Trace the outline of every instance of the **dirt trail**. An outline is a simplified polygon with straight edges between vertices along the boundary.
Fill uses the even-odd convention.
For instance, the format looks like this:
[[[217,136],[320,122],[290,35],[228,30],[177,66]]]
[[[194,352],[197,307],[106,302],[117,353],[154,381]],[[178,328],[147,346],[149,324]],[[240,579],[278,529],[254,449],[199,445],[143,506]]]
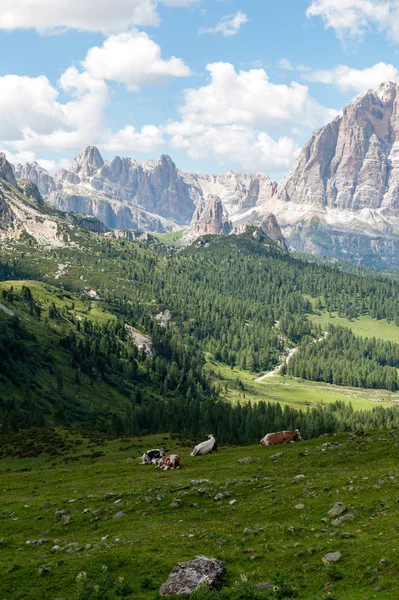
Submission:
[[[264,379],[272,377],[277,374],[278,374],[284,364],[287,364],[298,349],[299,348],[295,347],[291,349],[290,349],[288,353],[283,362],[272,370],[261,376],[255,379],[255,382],[259,383],[263,381]],[[316,340],[314,340],[314,344],[322,341],[327,336],[327,332],[324,332],[323,336]]]
[[[284,361],[279,365],[272,370],[261,376],[255,379],[255,382],[259,383],[260,382],[267,378],[272,377],[278,373],[281,369],[284,364],[289,362],[289,361],[298,349],[297,347],[290,349]]]

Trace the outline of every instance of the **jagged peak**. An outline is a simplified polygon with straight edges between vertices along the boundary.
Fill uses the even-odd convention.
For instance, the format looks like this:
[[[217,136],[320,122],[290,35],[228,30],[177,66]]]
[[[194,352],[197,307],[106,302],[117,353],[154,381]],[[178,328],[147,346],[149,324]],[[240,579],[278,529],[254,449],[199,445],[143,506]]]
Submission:
[[[6,181],[10,185],[14,187],[18,187],[15,176],[14,169],[13,165],[8,161],[4,152],[0,152],[0,180]]]
[[[89,166],[99,168],[104,165],[104,161],[97,147],[95,146],[87,146],[76,156],[73,162],[72,167],[73,170],[79,169],[83,166]]]

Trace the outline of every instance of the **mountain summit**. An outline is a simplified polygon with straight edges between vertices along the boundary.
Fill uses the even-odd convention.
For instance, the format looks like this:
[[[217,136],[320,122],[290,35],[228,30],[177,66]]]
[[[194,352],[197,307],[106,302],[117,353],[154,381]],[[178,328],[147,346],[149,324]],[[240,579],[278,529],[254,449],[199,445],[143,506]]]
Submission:
[[[140,228],[160,232],[185,227],[191,236],[211,231],[221,233],[239,229],[247,223],[258,224],[269,214],[273,213],[290,248],[298,251],[351,260],[358,263],[379,267],[399,267],[399,83],[387,82],[354,98],[332,122],[313,133],[301,152],[296,163],[278,185],[264,173],[244,174],[232,170],[220,175],[195,174],[181,172],[169,156],[163,155],[158,159],[139,162],[134,159],[116,156],[112,161],[104,160],[96,147],[90,145],[78,155],[68,169],[61,169],[53,178],[35,163],[17,167],[16,176],[28,178],[35,183],[51,203],[59,208],[97,217],[109,228]]]

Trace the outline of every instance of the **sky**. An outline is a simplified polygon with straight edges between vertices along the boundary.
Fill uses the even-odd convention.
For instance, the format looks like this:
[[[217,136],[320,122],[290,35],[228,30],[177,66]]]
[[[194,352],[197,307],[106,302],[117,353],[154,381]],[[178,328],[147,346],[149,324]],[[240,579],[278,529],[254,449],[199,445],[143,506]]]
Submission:
[[[168,153],[183,171],[217,173],[233,169],[248,172],[263,171],[278,181],[292,165],[313,130],[330,122],[353,97],[388,80],[399,81],[399,0],[188,0],[2,0],[0,19],[0,148],[14,164],[36,160],[51,172],[68,165],[86,145],[97,145],[105,159],[118,155],[144,160]]]

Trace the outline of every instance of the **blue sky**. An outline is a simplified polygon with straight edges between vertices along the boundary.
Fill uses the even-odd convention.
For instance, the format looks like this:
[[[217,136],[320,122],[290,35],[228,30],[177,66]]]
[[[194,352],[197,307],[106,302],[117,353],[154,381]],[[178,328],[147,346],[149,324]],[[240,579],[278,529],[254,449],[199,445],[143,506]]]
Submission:
[[[36,159],[51,170],[68,163],[85,145],[96,144],[107,159],[117,154],[143,160],[168,152],[182,170],[215,173],[234,168],[249,172],[261,170],[278,179],[289,168],[313,129],[326,124],[354,96],[388,79],[398,79],[399,0],[170,0],[50,0],[3,0],[0,22],[0,148],[6,151],[14,162]]]

